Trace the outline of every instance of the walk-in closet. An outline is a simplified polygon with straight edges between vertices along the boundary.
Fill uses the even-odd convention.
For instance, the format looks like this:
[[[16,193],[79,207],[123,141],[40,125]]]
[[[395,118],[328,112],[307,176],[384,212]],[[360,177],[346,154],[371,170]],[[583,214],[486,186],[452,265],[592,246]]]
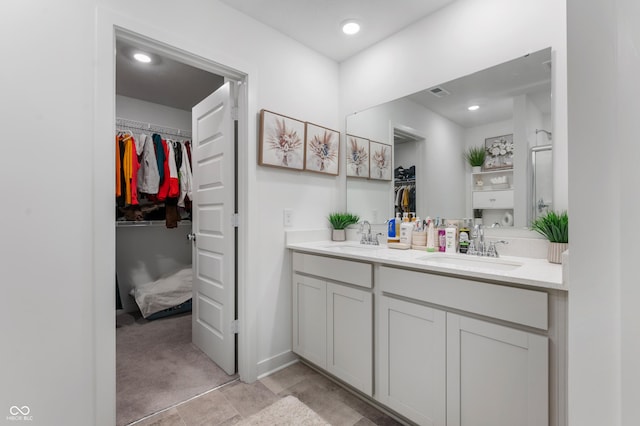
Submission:
[[[192,107],[223,85],[224,78],[167,57],[130,37],[118,37],[116,44],[116,116],[114,142],[116,157],[114,208],[116,244],[116,369],[117,425],[125,425],[172,406],[235,379],[235,375],[228,375],[192,343],[192,254],[194,250],[192,227]],[[134,58],[142,52],[148,57]]]

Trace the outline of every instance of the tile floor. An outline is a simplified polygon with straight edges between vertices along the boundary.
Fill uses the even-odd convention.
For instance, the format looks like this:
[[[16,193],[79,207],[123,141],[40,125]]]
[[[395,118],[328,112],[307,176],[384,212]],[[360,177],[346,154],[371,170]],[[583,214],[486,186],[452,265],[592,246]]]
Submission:
[[[357,426],[378,425],[401,425],[397,421],[361,400],[328,379],[302,363],[296,363],[250,385],[237,381],[136,423],[135,426],[167,426],[232,425],[272,404],[279,399],[292,394],[333,425]]]

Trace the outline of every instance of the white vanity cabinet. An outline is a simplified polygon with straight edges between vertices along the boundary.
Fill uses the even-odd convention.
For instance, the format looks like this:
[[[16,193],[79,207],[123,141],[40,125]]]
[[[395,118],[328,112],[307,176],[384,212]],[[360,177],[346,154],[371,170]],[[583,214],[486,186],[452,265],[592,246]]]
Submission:
[[[376,277],[382,295],[377,313],[378,327],[377,399],[418,424],[456,426],[470,424],[500,426],[522,425],[549,425],[548,338],[545,334],[548,327],[548,296],[545,292],[505,286],[453,277],[382,266]]]
[[[523,425],[549,425],[548,407],[548,339],[543,336],[447,312],[447,426],[478,424],[498,426]]]
[[[379,370],[376,376],[376,399],[380,402],[411,420],[421,425],[444,425],[446,416],[446,313],[441,310],[403,300],[382,296],[378,305],[378,351],[377,351]]]
[[[293,252],[293,351],[314,364],[369,396],[373,395],[373,325],[372,264]]]

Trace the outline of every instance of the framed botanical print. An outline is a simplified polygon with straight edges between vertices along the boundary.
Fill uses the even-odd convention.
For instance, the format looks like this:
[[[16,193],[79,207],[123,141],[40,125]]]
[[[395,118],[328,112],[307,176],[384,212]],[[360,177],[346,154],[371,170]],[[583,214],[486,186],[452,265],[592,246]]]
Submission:
[[[391,180],[392,174],[392,146],[390,145],[372,141],[370,141],[369,146],[370,165],[369,174],[370,179],[385,180]]]
[[[259,154],[259,164],[269,166],[300,170],[304,170],[304,141],[305,123],[301,121],[262,109],[260,115]]]
[[[346,158],[346,175],[349,177],[356,177],[369,178],[369,141],[370,140],[351,135],[347,135]]]
[[[307,122],[305,132],[305,170],[333,175],[339,175],[339,160],[340,132],[333,130]]]
[[[513,168],[513,161],[514,149],[513,134],[498,136],[485,139],[485,147],[486,151],[485,162],[482,170],[487,171]]]

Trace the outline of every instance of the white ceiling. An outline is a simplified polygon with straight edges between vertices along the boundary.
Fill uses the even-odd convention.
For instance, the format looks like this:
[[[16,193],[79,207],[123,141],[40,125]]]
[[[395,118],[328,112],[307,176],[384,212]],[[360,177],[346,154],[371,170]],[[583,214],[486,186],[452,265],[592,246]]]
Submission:
[[[225,78],[174,60],[164,56],[147,45],[141,47],[135,42],[127,39],[117,38],[116,43],[116,94],[134,98],[183,110],[190,111],[194,106],[224,83]],[[152,62],[148,64],[141,63],[133,59],[133,54],[140,51],[149,54],[152,58]]]
[[[455,0],[282,0],[220,0],[231,7],[273,28],[332,59],[340,62],[371,46],[450,3]],[[361,26],[361,32],[354,36],[347,36],[341,32],[341,23],[349,19],[357,19]]]
[[[220,0],[230,6],[276,29],[335,60],[340,61],[370,46],[455,0],[324,0]],[[535,53],[502,66],[497,70],[490,69],[440,85],[451,94],[442,98],[437,98],[426,90],[409,97],[415,102],[465,127],[472,127],[485,123],[509,119],[512,115],[512,97],[526,91],[544,114],[550,114],[550,68],[543,63],[550,60],[550,51]],[[141,49],[152,55],[154,63],[142,64],[132,59],[133,53],[141,48],[131,39],[120,37],[117,41],[116,90],[118,94],[190,111],[193,106],[224,83],[222,77],[170,59],[146,45]],[[351,40],[340,32],[340,23],[349,18],[357,18],[363,26],[361,33]],[[473,103],[481,105],[481,109],[472,113],[465,108]]]

